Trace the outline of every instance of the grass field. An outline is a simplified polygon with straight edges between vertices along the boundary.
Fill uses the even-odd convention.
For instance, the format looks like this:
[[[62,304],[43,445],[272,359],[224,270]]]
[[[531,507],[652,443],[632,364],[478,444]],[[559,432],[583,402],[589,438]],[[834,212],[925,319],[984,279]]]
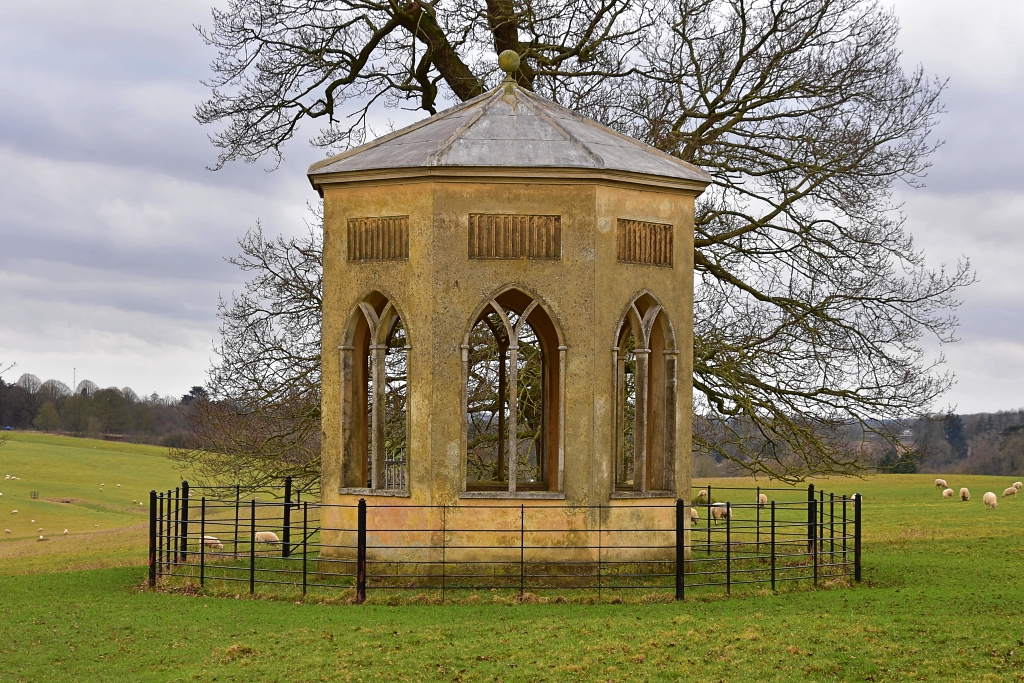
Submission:
[[[166,457],[167,449],[153,446],[14,432],[10,441],[0,449],[0,516],[5,533],[0,542],[0,573],[17,573],[131,565],[144,561],[147,545],[148,493],[151,488],[173,488],[181,477]]]
[[[947,477],[954,488],[971,487],[972,502],[942,500],[926,474],[820,482],[827,491],[864,494],[865,583],[849,589],[818,590],[661,604],[485,604],[429,606],[355,606],[172,594],[141,589],[146,571],[140,567],[26,574],[15,572],[40,568],[38,555],[3,556],[0,583],[0,681],[920,681],[1024,681],[1024,499],[1001,499],[997,510],[985,510],[980,497],[987,490],[1001,492],[1010,481],[987,477]],[[108,476],[104,493],[85,474],[120,470],[129,483],[127,465],[140,490],[173,485],[175,474],[166,462],[137,452],[120,469],[104,463],[131,451],[113,450],[74,475],[83,501],[105,504],[115,481]],[[80,458],[84,468],[92,450],[20,437],[0,450],[0,464],[29,483],[28,469],[13,471],[14,451],[36,445],[25,466],[52,460],[54,490],[62,490],[59,460]],[[129,528],[143,519],[129,504],[124,518]],[[11,483],[5,481],[3,501],[6,508]],[[74,515],[95,514],[87,507]]]

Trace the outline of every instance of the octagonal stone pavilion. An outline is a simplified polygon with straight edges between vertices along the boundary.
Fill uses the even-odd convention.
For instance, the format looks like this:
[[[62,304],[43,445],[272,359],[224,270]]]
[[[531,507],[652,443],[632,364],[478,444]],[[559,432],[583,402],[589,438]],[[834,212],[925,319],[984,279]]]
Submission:
[[[449,506],[483,524],[503,525],[504,506],[550,509],[550,525],[586,534],[600,522],[592,507],[638,508],[629,525],[657,524],[641,506],[660,500],[667,506],[690,488],[691,452],[694,201],[712,179],[701,170],[544,99],[507,78],[498,88],[408,127],[310,166],[307,177],[324,199],[323,377],[322,529],[352,528],[339,504],[354,504],[361,498],[384,511],[390,529],[429,527],[429,506]],[[404,545],[398,533],[376,545]],[[348,546],[339,530],[333,541]]]

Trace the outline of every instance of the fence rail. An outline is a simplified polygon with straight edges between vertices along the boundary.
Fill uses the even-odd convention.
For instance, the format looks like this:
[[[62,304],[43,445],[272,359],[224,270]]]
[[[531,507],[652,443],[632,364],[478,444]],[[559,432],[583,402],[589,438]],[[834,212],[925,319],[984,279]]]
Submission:
[[[180,579],[205,587],[245,585],[254,594],[258,586],[301,593],[351,591],[353,602],[362,603],[370,591],[436,591],[441,598],[487,590],[519,595],[568,590],[657,592],[674,594],[675,599],[747,586],[777,589],[784,583],[861,578],[861,495],[838,496],[807,486],[806,499],[778,500],[794,495],[794,489],[742,488],[703,488],[688,501],[680,499],[673,504],[646,504],[579,506],[474,505],[465,507],[376,504],[335,505],[300,499],[286,480],[283,499],[242,499],[240,490],[196,488],[183,481],[178,489],[150,493],[149,585]],[[714,500],[723,495],[742,502]]]

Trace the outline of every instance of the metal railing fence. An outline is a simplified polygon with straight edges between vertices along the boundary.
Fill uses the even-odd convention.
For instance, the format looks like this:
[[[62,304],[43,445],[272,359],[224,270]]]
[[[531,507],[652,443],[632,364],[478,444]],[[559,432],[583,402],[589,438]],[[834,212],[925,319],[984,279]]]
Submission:
[[[435,591],[441,599],[485,591],[512,595],[579,590],[602,592],[640,591],[673,595],[675,599],[749,586],[778,590],[784,583],[861,580],[861,495],[841,496],[809,488],[795,500],[778,500],[771,496],[793,498],[793,489],[703,487],[690,501],[661,504],[632,501],[627,505],[570,506],[565,504],[436,506],[359,502],[353,505],[325,504],[301,498],[286,480],[283,499],[242,499],[241,490],[196,488],[183,481],[178,489],[150,493],[149,585],[180,579],[206,588],[245,585],[251,594],[260,586],[303,593],[350,591],[352,601],[361,604],[372,591]],[[724,495],[744,502],[714,500]]]

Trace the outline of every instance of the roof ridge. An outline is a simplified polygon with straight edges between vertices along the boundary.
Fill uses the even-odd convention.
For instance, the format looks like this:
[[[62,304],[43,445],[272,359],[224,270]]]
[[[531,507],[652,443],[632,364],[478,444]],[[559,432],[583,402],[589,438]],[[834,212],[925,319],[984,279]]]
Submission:
[[[705,171],[693,164],[678,158],[659,149],[622,133],[610,127],[588,118],[570,109],[530,91],[523,89],[528,96],[552,105],[563,113],[582,123],[611,133],[617,137],[630,143],[646,151],[652,151],[665,158],[685,167],[689,170],[705,176],[711,181],[711,176]]]
[[[499,100],[499,92],[502,88],[496,88],[486,93],[490,96],[490,101],[486,101],[479,106],[479,110],[464,124],[460,126],[438,147],[428,156],[427,163],[428,166],[435,166],[445,152],[449,150],[454,143],[487,112],[497,98]]]
[[[566,139],[580,147],[585,153],[595,164],[599,168],[605,168],[604,160],[585,143],[574,135],[546,113],[543,108],[538,106],[535,102],[531,101],[532,97],[528,97],[523,100],[528,107],[567,138]],[[524,88],[523,92],[528,92]]]
[[[450,117],[474,105],[479,101],[492,95],[494,91],[488,91],[480,95],[456,105],[439,113],[420,120],[398,130],[319,161],[311,164],[307,171],[307,174],[313,173],[323,167],[345,159],[358,153],[368,150],[397,138],[413,132],[425,126]]]

